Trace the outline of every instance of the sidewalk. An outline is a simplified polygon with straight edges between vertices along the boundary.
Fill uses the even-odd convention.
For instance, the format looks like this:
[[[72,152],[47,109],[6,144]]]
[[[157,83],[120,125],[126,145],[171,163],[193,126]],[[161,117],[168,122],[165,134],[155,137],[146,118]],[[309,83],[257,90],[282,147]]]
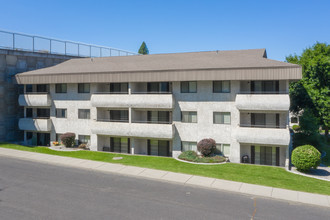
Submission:
[[[10,157],[61,166],[66,166],[83,169],[89,169],[95,171],[108,172],[118,174],[151,179],[159,181],[166,181],[179,184],[202,187],[211,189],[228,191],[237,193],[241,193],[258,196],[283,200],[294,202],[298,202],[306,204],[315,205],[326,207],[330,207],[330,196],[309,193],[276,188],[251,184],[244,183],[211,178],[191,175],[171,172],[131,166],[86,160],[38,153],[15,150],[3,148],[0,148],[0,156]]]

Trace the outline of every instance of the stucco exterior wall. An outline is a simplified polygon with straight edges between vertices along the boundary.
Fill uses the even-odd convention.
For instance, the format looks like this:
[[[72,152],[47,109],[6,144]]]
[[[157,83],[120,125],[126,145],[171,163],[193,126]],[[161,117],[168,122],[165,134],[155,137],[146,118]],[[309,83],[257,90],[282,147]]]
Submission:
[[[238,110],[236,103],[237,94],[246,86],[246,82],[232,81],[230,86],[231,90],[230,93],[213,93],[213,81],[197,81],[197,93],[181,93],[180,82],[172,82],[172,94],[158,94],[158,103],[162,103],[162,95],[168,102],[168,95],[174,103],[166,110],[172,111],[173,125],[163,124],[135,123],[147,120],[147,110],[165,110],[164,108],[149,108],[150,99],[145,98],[149,96],[129,94],[124,95],[116,101],[125,103],[125,107],[102,107],[93,105],[92,97],[94,93],[107,88],[109,84],[90,84],[90,93],[82,94],[78,93],[78,84],[67,84],[67,93],[61,94],[55,93],[55,85],[51,83],[49,95],[51,99],[50,116],[51,114],[51,141],[55,141],[56,133],[74,132],[78,139],[78,135],[90,135],[91,139],[91,150],[102,150],[104,146],[110,145],[109,140],[110,136],[128,137],[131,138],[131,154],[147,154],[147,139],[155,139],[170,140],[172,156],[177,157],[181,152],[181,141],[194,142],[198,142],[205,138],[213,138],[217,144],[230,144],[230,152],[229,159],[233,162],[240,162],[243,155],[250,155],[250,144],[270,144],[273,139],[277,141],[283,140],[282,135],[288,133],[287,129],[258,128],[248,128],[246,129],[239,126],[241,124],[251,124],[250,113],[255,112],[266,113],[266,120],[275,123],[274,113],[280,114],[280,125],[287,125],[288,113],[284,111],[260,110]],[[129,109],[129,123],[111,122],[99,122],[95,119],[109,119],[109,109]],[[230,112],[231,116],[230,124],[213,124],[213,112]],[[181,122],[181,111],[197,111],[197,123],[185,123]],[[142,91],[146,90],[146,83],[133,83],[129,85],[130,91]],[[90,109],[90,119],[78,119],[78,109]],[[56,108],[63,108],[67,109],[67,118],[56,118]],[[281,145],[281,158],[286,156],[285,151],[287,144],[287,136],[284,141],[274,144]],[[102,102],[111,104],[107,98],[113,96],[109,94],[97,100],[102,106]],[[134,103],[138,103],[138,106],[131,106],[124,97],[135,98]],[[246,137],[250,140],[255,142],[244,142]],[[289,86],[285,81],[279,84]],[[268,132],[273,129],[275,133]],[[144,103],[148,104],[146,107]]]

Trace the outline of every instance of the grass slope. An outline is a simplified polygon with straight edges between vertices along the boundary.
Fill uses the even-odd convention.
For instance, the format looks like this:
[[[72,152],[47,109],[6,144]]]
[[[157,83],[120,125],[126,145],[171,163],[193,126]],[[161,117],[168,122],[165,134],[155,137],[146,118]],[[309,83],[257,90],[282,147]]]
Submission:
[[[290,173],[279,167],[262,166],[242,164],[229,163],[221,165],[197,165],[180,162],[172,158],[145,156],[139,156],[110,153],[87,151],[65,152],[52,150],[46,147],[29,147],[18,145],[4,143],[0,143],[0,147],[48,154],[71,157],[91,160],[107,162],[156,169],[189,174],[215,178],[267,186],[287,189],[300,191],[330,195],[330,182],[315,179]],[[124,158],[121,160],[112,160],[113,157],[117,157],[119,156]]]

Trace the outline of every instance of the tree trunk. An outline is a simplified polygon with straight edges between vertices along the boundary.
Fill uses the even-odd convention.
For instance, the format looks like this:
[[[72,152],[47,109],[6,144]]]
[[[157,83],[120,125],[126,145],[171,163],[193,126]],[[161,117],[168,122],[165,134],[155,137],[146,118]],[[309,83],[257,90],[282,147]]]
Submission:
[[[328,126],[324,126],[325,131],[325,135],[327,138],[329,134],[329,130]]]

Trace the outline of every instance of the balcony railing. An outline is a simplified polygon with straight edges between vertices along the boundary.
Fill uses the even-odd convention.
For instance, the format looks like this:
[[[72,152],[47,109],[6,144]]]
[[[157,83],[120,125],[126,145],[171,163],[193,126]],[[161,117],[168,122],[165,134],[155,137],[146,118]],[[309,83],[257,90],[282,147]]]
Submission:
[[[47,132],[51,130],[51,119],[50,119],[46,117],[45,118],[41,117],[36,117],[38,118],[20,118],[19,121],[19,128],[20,130],[35,131],[42,131]]]
[[[154,124],[132,123],[120,123],[112,122],[106,123],[99,121],[95,120],[92,124],[92,134],[104,135],[115,136],[130,137],[153,138],[172,139],[174,134],[173,124]]]
[[[91,96],[91,103],[93,107],[119,108],[130,108],[128,107],[137,108],[141,108],[170,109],[174,108],[174,102],[173,95],[168,93],[166,94],[144,94],[146,93],[138,94],[116,94],[106,93],[104,94],[96,93]]]
[[[234,132],[234,136],[239,143],[254,144],[278,145],[283,146],[288,146],[290,141],[290,134],[288,129],[267,128],[245,127],[237,127]]]
[[[28,93],[19,95],[19,97],[18,101],[20,106],[28,106],[43,107],[47,107],[51,106],[51,99],[49,94],[47,93],[43,93],[37,92],[39,93]]]
[[[289,95],[287,94],[238,94],[236,95],[235,104],[238,110],[254,110],[259,111],[257,110],[274,111],[287,111],[289,110],[290,102]]]
[[[259,125],[243,124],[239,124],[239,127],[243,127],[258,128],[272,128],[285,129],[289,127],[286,125],[277,125],[271,124]]]
[[[262,94],[266,95],[269,94],[267,95],[278,94],[288,94],[288,91],[241,91],[236,94]]]
[[[123,123],[127,123],[130,121],[127,119],[98,119],[95,121],[102,122],[118,122]]]
[[[172,121],[155,121],[141,120],[143,121],[137,120],[133,120],[132,123],[140,123],[144,124],[142,123],[147,124],[172,124]]]

